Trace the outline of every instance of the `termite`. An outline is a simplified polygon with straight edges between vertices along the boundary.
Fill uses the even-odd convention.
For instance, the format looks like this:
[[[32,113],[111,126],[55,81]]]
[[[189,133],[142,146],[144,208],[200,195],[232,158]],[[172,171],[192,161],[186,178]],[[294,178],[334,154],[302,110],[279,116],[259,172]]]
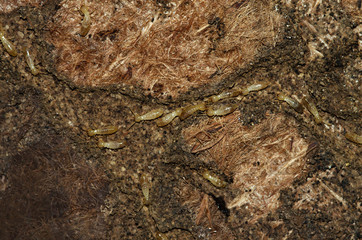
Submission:
[[[268,83],[264,82],[259,82],[261,83],[256,83],[247,87],[243,89],[242,90],[243,95],[246,95],[250,93],[250,92],[257,91],[264,89],[269,86]]]
[[[30,53],[28,48],[23,47],[23,53],[26,61],[30,69],[32,74],[35,75],[37,75],[39,72],[37,68],[35,67],[33,58]]]
[[[228,184],[218,176],[216,174],[212,173],[208,170],[204,170],[202,174],[203,178],[204,178],[209,181],[215,186],[219,188],[223,188],[224,187]]]
[[[362,136],[352,132],[347,132],[345,135],[346,139],[347,139],[352,142],[359,144],[362,144]]]
[[[107,126],[107,127],[91,130],[93,129],[88,130],[88,134],[89,136],[100,135],[107,135],[115,133],[117,130],[118,132],[118,127],[116,126]]]
[[[143,195],[143,201],[144,205],[149,205],[150,203],[150,194],[151,184],[149,180],[149,178],[146,174],[142,174],[140,178],[140,184]]]
[[[314,117],[315,120],[317,124],[319,124],[323,122],[322,118],[321,118],[315,105],[309,98],[305,97],[302,98],[302,103]]]
[[[180,116],[180,115],[182,112],[182,108],[177,108],[176,110],[165,115],[161,118],[156,120],[157,127],[158,126],[160,127],[168,125],[175,117]]]
[[[228,91],[223,92],[220,94],[211,96],[211,97],[207,99],[210,99],[212,102],[216,102],[220,100],[228,98],[235,97],[241,94],[242,93],[242,89],[236,88],[234,89],[232,89]]]
[[[293,98],[289,97],[282,93],[281,92],[278,96],[278,100],[283,101],[284,101],[290,105],[293,109],[299,113],[303,113],[303,106],[298,102],[300,101],[298,101]]]
[[[182,121],[183,120],[187,118],[197,111],[204,111],[206,110],[206,106],[205,102],[202,102],[195,105],[192,105],[182,108],[182,111],[179,117]]]
[[[238,105],[236,104],[232,104],[230,105],[222,105],[215,109],[212,106],[208,107],[207,111],[207,115],[210,116],[223,116],[231,113],[235,111]]]
[[[80,35],[83,36],[83,37],[87,35],[90,29],[91,22],[90,15],[89,10],[88,12],[88,7],[84,5],[83,4],[79,10],[80,14],[83,15],[82,25],[81,26]]]
[[[155,233],[156,238],[155,236],[156,240],[168,240],[167,236],[165,234],[158,231]]]
[[[109,141],[105,142],[101,139],[99,139],[98,143],[98,147],[101,148],[106,148],[115,150],[118,149],[125,147],[127,143],[126,142],[125,140],[115,141]]]
[[[17,57],[17,52],[15,47],[10,41],[6,39],[4,34],[4,30],[1,24],[0,25],[0,38],[3,45],[6,50],[10,55],[15,57],[16,55]]]
[[[135,118],[135,122],[147,121],[148,120],[153,120],[157,118],[158,118],[163,115],[164,111],[164,109],[160,108],[159,109],[155,109],[143,115],[139,115],[135,113],[134,114]]]

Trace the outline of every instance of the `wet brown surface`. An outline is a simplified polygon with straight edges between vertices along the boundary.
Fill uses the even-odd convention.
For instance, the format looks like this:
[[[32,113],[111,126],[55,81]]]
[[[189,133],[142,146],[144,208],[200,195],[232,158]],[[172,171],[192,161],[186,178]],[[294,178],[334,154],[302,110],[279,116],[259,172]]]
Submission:
[[[75,87],[69,79],[59,78],[53,55],[54,46],[45,40],[48,33],[47,25],[59,8],[58,1],[49,1],[37,8],[21,7],[9,13],[1,13],[0,20],[8,37],[19,49],[24,45],[30,47],[36,56],[35,61],[42,74],[32,76],[21,54],[14,59],[1,48],[0,75],[0,124],[1,130],[0,153],[0,215],[1,222],[0,235],[6,239],[155,239],[159,231],[171,239],[361,239],[361,145],[347,141],[344,135],[347,130],[361,135],[361,58],[356,30],[361,19],[344,14],[344,8],[336,3],[325,1],[320,4],[311,0],[304,6],[288,1],[277,2],[275,7],[286,20],[285,32],[274,48],[264,50],[256,60],[225,77],[222,81],[204,84],[172,100],[158,99],[117,86],[87,89]],[[203,113],[198,113],[183,121],[176,119],[166,127],[160,128],[152,121],[133,124],[134,117],[132,111],[140,114],[159,107],[171,110],[187,105],[235,85],[243,87],[259,81],[267,81],[270,85],[267,89],[224,102],[238,103],[237,118],[228,127],[224,124],[231,116],[210,118]],[[271,159],[291,142],[295,146],[299,141],[306,145],[302,161],[289,172],[275,174],[281,179],[273,190],[274,198],[266,205],[256,206],[266,195],[256,199],[247,189],[241,195],[241,188],[251,188],[255,185],[252,173],[241,170],[243,165],[253,170],[260,179],[264,176],[263,168],[268,164],[249,163],[247,159],[263,154]],[[281,140],[283,131],[288,128],[294,135],[278,146],[263,146],[253,149],[258,144],[236,138],[229,143],[238,146],[221,148],[215,143],[226,129],[241,129],[248,134],[244,137]],[[298,113],[285,103],[277,100],[279,91],[300,99],[305,95],[310,96],[325,123],[317,125],[308,110]],[[115,135],[88,137],[86,129],[115,124],[121,128]],[[98,139],[109,140],[126,139],[128,144],[124,149],[110,150],[97,148]],[[151,175],[150,204],[144,205],[139,177],[144,173]],[[203,152],[192,151],[196,143],[190,143],[185,133],[195,128],[209,131],[199,139]],[[243,161],[237,168],[228,168],[215,154],[221,149],[230,149],[223,155]],[[225,188],[218,188],[201,176],[205,168],[228,183]],[[255,130],[265,125],[273,126],[273,116],[281,116],[286,126],[273,128],[267,136]],[[234,204],[241,196],[248,200],[245,204]],[[355,2],[344,2],[349,12]],[[221,128],[209,128],[215,122],[221,124]],[[294,156],[284,149],[283,156]],[[245,178],[236,177],[247,173]],[[247,181],[243,186],[239,180]]]

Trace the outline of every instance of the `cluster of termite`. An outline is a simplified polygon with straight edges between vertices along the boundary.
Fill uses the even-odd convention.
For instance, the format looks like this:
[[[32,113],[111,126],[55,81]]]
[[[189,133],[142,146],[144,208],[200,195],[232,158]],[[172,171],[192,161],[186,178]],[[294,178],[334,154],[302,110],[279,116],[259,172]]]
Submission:
[[[157,126],[162,127],[168,125],[177,117],[181,120],[184,120],[193,114],[199,111],[201,112],[205,111],[209,117],[216,116],[223,116],[231,113],[235,111],[238,105],[236,104],[212,105],[223,99],[235,97],[242,95],[246,95],[253,91],[258,91],[266,88],[268,84],[264,82],[260,82],[249,86],[245,88],[235,88],[207,98],[202,101],[192,105],[178,108],[171,112],[165,113],[165,110],[161,108],[152,110],[142,115],[134,113],[136,123],[143,121],[156,120]],[[320,116],[316,107],[312,101],[308,97],[303,97],[301,102],[282,93],[278,95],[278,99],[287,103],[299,113],[303,113],[305,107],[314,117],[315,123],[320,124],[324,122]],[[87,35],[90,29],[91,23],[90,14],[87,6],[83,5],[79,10],[83,18],[79,34],[83,37]],[[150,196],[151,182],[146,174],[140,175],[140,185],[143,195],[143,205],[150,205]],[[228,184],[220,176],[208,170],[203,170],[200,175],[216,187],[222,188]],[[0,39],[5,49],[11,56],[16,57],[18,54],[16,48],[5,36],[5,31],[0,23]],[[123,148],[127,144],[125,140],[115,141],[104,141],[100,138],[97,145],[99,148],[118,149]],[[103,135],[109,135],[115,133],[120,129],[116,126],[110,126],[99,129],[88,130],[88,136]],[[23,47],[22,51],[25,59],[33,75],[40,74],[34,63],[34,60],[28,49]],[[344,136],[351,141],[362,145],[362,136],[349,132]],[[158,239],[167,239],[162,233],[157,233]]]
[[[246,95],[253,91],[258,91],[264,89],[269,85],[265,82],[261,82],[249,86],[245,88],[235,88],[207,98],[202,101],[195,104],[180,108],[173,111],[165,114],[165,110],[161,108],[152,110],[142,115],[134,113],[135,117],[135,122],[147,121],[156,119],[157,126],[162,127],[167,125],[173,121],[177,116],[180,120],[184,120],[189,117],[193,114],[199,111],[201,112],[206,111],[206,113],[209,117],[216,116],[224,116],[229,114],[235,111],[238,105],[236,104],[228,104],[218,105],[212,104],[224,99],[234,97],[241,95]]]
[[[314,119],[317,124],[326,123],[323,119],[319,114],[317,108],[310,98],[306,97],[302,98],[301,102],[293,98],[288,96],[281,92],[278,96],[278,100],[283,101],[284,101],[289,105],[296,111],[299,113],[303,113],[304,111],[304,106],[314,117]],[[358,144],[362,144],[362,136],[355,134],[357,133],[350,132],[346,132],[345,135],[346,139],[350,141]]]
[[[126,142],[125,140],[113,141],[103,141],[103,139],[99,139],[98,142],[97,146],[100,148],[117,149],[119,149],[125,147],[127,143]],[[92,129],[88,130],[88,135],[92,137],[92,136],[99,135],[108,135],[113,134],[119,130],[120,129],[116,126],[108,126],[103,128],[97,129]]]
[[[229,104],[217,105],[213,104],[221,100],[238,96],[240,95],[244,96],[254,91],[258,91],[264,89],[269,85],[265,82],[259,82],[244,88],[234,88],[216,95],[205,98],[204,100],[188,106],[178,108],[170,112],[165,113],[165,109],[161,108],[154,109],[146,113],[141,115],[134,113],[134,122],[137,123],[143,121],[155,120],[158,127],[163,127],[169,124],[177,117],[181,120],[184,120],[197,112],[201,112],[205,111],[209,117],[218,116],[224,116],[231,113],[236,110],[238,104]],[[314,117],[314,119],[317,124],[326,123],[321,116],[320,116],[316,106],[309,97],[303,97],[301,102],[280,92],[278,96],[278,100],[284,101],[299,113],[303,113],[305,107]],[[111,134],[117,131],[119,129],[114,126],[110,126],[103,129],[89,130],[88,135],[92,136],[98,134],[104,135],[105,134]],[[117,142],[107,142],[99,141],[98,146],[102,148],[106,148],[115,149],[125,147],[125,141]],[[354,133],[346,132],[345,137],[350,141],[361,144],[362,140],[361,139],[362,137]]]
[[[11,56],[15,57],[19,54],[18,53],[15,46],[5,37],[5,31],[1,24],[0,25],[0,39],[5,49]],[[22,50],[24,57],[33,75],[37,75],[39,72],[34,63],[34,61],[33,57],[30,53],[29,49],[25,47],[23,47]]]
[[[168,125],[177,117],[181,120],[184,120],[197,112],[207,111],[206,113],[209,117],[216,116],[223,116],[232,113],[237,108],[236,104],[228,104],[216,106],[215,108],[214,103],[227,98],[236,97],[240,95],[246,95],[253,91],[257,91],[267,88],[268,84],[264,82],[259,82],[244,88],[234,88],[216,95],[210,96],[202,101],[185,107],[181,107],[165,114],[165,110],[162,108],[155,109],[141,115],[134,113],[134,122],[137,123],[143,121],[155,120],[157,126],[162,127]],[[282,101],[284,101],[299,113],[303,113],[305,107],[314,117],[314,119],[317,124],[326,123],[321,116],[320,116],[316,106],[309,97],[303,97],[301,102],[280,92],[277,98]],[[203,178],[207,180],[216,187],[221,188],[225,187],[227,183],[223,178],[208,170],[204,170],[199,173]],[[119,149],[126,146],[126,140],[114,141],[108,141],[106,142],[100,139],[98,142],[98,148]],[[109,126],[104,128],[87,131],[89,136],[100,135],[108,135],[114,133],[119,130],[117,126]],[[149,204],[149,194],[150,184],[146,177],[142,174],[141,179],[141,188],[144,196],[143,201],[145,206]],[[361,137],[353,133],[346,133],[346,138],[353,142],[361,144]]]
[[[199,112],[206,111],[206,113],[209,117],[216,116],[223,116],[232,113],[237,108],[237,104],[214,106],[215,103],[223,99],[234,97],[241,95],[246,95],[253,91],[257,91],[267,88],[268,84],[264,82],[256,83],[244,88],[236,88],[223,92],[220,94],[211,96],[205,99],[201,102],[184,107],[180,107],[173,111],[165,114],[165,110],[161,108],[155,109],[141,115],[134,113],[134,122],[137,123],[143,121],[156,120],[156,124],[160,127],[168,125],[177,117],[181,120],[184,120],[193,114],[199,111]],[[207,169],[198,172],[203,178],[207,180],[216,187],[221,188],[225,187],[227,183],[222,177]],[[151,183],[148,176],[145,174],[140,175],[140,185],[143,195],[142,201],[145,206],[150,205],[150,195]],[[118,149],[123,148],[127,144],[125,140],[115,141],[104,141],[100,138],[97,145],[99,148]],[[120,129],[116,126],[108,126],[100,129],[92,129],[88,130],[88,136],[103,135],[108,135],[113,134]]]
[[[235,111],[238,105],[236,104],[227,104],[215,106],[213,103],[215,103],[220,100],[233,97],[236,97],[240,95],[246,95],[254,91],[258,91],[266,88],[268,84],[264,82],[256,83],[245,88],[235,88],[228,91],[223,92],[220,94],[209,97],[204,100],[188,106],[178,108],[175,110],[165,114],[165,110],[161,108],[154,109],[146,113],[141,115],[134,113],[134,123],[138,123],[142,121],[146,121],[155,120],[158,127],[163,127],[169,124],[177,117],[181,120],[184,120],[189,117],[193,114],[197,112],[201,112],[206,111],[206,113],[209,117],[216,116],[224,116],[231,113]],[[114,133],[118,131],[118,126],[109,126],[102,128],[98,129],[94,129],[88,130],[88,136],[103,135],[109,135]],[[116,141],[110,141],[104,142],[101,138],[98,142],[98,147],[103,148],[114,149],[118,149],[122,148],[126,146],[126,140]]]
[[[79,34],[83,37],[87,35],[90,29],[91,22],[90,15],[89,11],[87,6],[83,5],[79,10],[79,11],[83,17],[81,28]],[[5,37],[5,31],[3,27],[0,22],[0,39],[4,48],[11,56],[15,57],[19,54],[18,53],[14,44]],[[24,47],[23,46],[22,50],[25,60],[32,74],[35,75],[39,74],[39,70],[36,67],[34,63],[34,59],[30,52],[28,48]]]
[[[284,94],[285,93],[280,93],[278,96],[278,100],[283,101],[284,101],[289,105],[296,111],[299,113],[303,113],[304,109],[304,106],[314,117],[314,119],[317,124],[320,124],[324,122],[324,121],[319,114],[319,113],[315,105],[311,100],[311,99],[307,97],[303,97],[301,101],[301,103],[297,100]]]
[[[203,101],[186,107],[180,108],[168,113],[164,114],[164,109],[155,109],[142,115],[135,114],[135,122],[138,122],[157,119],[156,124],[160,127],[166,126],[170,123],[178,116],[181,121],[187,118],[197,111],[206,111],[207,116],[223,116],[232,113],[237,108],[237,104],[214,106],[209,105],[210,102],[214,103],[220,100],[228,98],[236,97],[240,95],[247,95],[249,92],[261,90],[269,86],[264,82],[262,83],[257,83],[245,88],[235,88],[231,90],[223,92],[220,94],[211,96]],[[299,113],[303,113],[305,107],[314,117],[315,122],[318,124],[324,123],[324,120],[320,116],[316,107],[312,101],[308,97],[303,97],[301,103],[297,100],[287,96],[282,93],[278,95],[278,99],[286,102]],[[91,24],[90,14],[87,6],[83,5],[79,10],[83,18],[81,26],[80,35],[84,37],[88,34]],[[347,132],[345,136],[348,140],[362,145],[362,137],[354,133]],[[116,146],[123,147],[125,144],[115,143],[110,143],[100,142],[98,147],[112,148],[113,150]]]

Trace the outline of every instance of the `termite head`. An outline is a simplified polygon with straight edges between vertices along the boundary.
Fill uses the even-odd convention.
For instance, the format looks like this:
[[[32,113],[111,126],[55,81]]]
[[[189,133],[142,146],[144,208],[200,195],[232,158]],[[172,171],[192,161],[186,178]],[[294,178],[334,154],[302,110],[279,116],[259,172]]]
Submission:
[[[223,180],[221,176],[219,176],[216,174],[212,172],[207,169],[204,169],[201,174],[203,178],[207,180],[215,186],[219,188],[222,188],[227,186],[227,182]]]
[[[140,177],[140,184],[143,195],[143,201],[144,205],[149,205],[150,203],[150,193],[151,185],[150,176],[147,174],[143,173]]]

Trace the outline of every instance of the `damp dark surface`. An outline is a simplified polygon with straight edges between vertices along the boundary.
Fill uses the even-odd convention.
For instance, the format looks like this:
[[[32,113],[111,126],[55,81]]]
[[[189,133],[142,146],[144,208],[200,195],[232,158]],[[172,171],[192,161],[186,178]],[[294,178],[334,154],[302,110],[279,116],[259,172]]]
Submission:
[[[339,26],[324,46],[318,39],[324,37],[308,29],[303,21],[308,19],[307,10],[292,11],[293,7],[277,2],[281,15],[287,19],[284,36],[274,47],[265,49],[256,60],[232,74],[222,81],[191,90],[179,97],[168,101],[146,96],[136,86],[123,89],[116,87],[87,89],[75,87],[67,79],[58,79],[52,51],[53,46],[45,40],[47,23],[57,9],[57,1],[49,1],[44,5],[36,7],[21,7],[9,13],[0,14],[1,25],[7,25],[6,34],[18,47],[29,46],[36,54],[36,63],[42,73],[32,76],[21,54],[17,58],[10,57],[1,47],[0,76],[0,209],[0,239],[157,239],[157,234],[163,233],[170,239],[218,239],[217,232],[223,232],[224,239],[361,239],[361,145],[349,141],[343,136],[347,131],[362,135],[361,86],[362,61],[358,43],[358,35],[354,31],[359,22],[345,13],[340,5],[327,2],[317,8],[320,18],[307,21],[322,29],[320,22],[331,16]],[[209,118],[205,113],[198,113],[182,121],[176,119],[170,124],[160,129],[153,120],[134,124],[134,113],[143,113],[156,108],[173,109],[191,104],[213,94],[228,90],[231,85],[247,86],[259,81],[267,81],[270,85],[266,90],[251,93],[240,100],[230,100],[238,103],[241,116],[238,123],[252,127],[262,122],[272,114],[281,114],[297,122],[299,134],[311,144],[306,167],[293,184],[280,192],[278,208],[251,223],[247,207],[227,209],[227,202],[237,194],[228,186],[223,189],[217,188],[201,177],[201,171],[207,167],[222,175],[215,163],[205,164],[198,159],[198,155],[185,151],[185,142],[180,131]],[[316,124],[311,113],[300,114],[276,98],[281,91],[300,99],[305,95],[310,97],[325,120],[325,124]],[[205,223],[197,225],[195,221],[198,210],[188,203],[186,191],[190,194],[190,198],[204,194],[210,197],[208,201],[214,224],[210,227],[206,212]],[[116,124],[121,130],[110,136],[88,137],[87,130]],[[109,140],[125,139],[128,143],[125,148],[117,150],[101,149],[97,147],[98,139]],[[151,176],[150,205],[144,205],[139,177],[144,173]],[[310,58],[311,41],[323,57]],[[233,5],[244,4],[240,1]]]

